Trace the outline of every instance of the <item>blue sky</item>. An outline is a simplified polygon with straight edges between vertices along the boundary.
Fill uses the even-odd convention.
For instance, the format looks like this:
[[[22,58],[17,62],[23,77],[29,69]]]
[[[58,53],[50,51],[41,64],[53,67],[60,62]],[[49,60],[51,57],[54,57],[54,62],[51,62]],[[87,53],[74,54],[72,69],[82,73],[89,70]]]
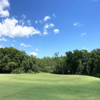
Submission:
[[[48,56],[53,57],[55,52],[59,52],[61,56],[62,55],[65,55],[65,52],[68,51],[77,49],[81,50],[82,49],[86,49],[89,51],[94,50],[92,49],[100,48],[100,0],[0,0],[0,47],[9,47],[11,46],[20,50],[25,50],[27,54],[36,56],[42,58],[40,57]]]

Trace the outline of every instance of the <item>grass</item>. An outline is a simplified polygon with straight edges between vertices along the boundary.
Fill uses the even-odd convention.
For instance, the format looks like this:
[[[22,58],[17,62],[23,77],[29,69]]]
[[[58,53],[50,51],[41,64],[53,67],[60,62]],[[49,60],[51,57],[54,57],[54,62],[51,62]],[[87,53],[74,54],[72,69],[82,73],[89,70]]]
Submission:
[[[57,75],[44,73],[40,73],[38,74],[26,74],[10,75],[8,74],[4,75],[0,75],[0,100],[100,100],[100,79],[88,76],[69,75]]]

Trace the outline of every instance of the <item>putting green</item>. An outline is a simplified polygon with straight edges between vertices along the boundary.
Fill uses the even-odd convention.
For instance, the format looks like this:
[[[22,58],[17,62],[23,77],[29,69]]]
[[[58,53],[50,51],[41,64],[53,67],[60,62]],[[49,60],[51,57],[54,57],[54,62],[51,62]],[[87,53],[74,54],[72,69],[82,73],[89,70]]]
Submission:
[[[15,75],[4,74],[0,75],[0,100],[100,100],[100,79],[98,78],[88,76],[70,75],[59,75],[43,73],[38,73],[40,74],[17,74],[19,75],[13,74]]]

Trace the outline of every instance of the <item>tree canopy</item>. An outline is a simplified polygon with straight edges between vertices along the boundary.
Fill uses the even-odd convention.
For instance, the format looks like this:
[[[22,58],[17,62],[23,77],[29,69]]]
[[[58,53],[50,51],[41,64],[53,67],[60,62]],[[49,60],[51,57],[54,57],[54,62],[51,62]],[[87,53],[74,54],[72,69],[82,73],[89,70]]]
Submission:
[[[89,52],[86,50],[78,50],[70,51],[65,53],[65,56],[59,56],[59,52],[55,53],[54,57],[45,57],[40,59],[33,56],[32,55],[30,56],[25,53],[25,51],[21,51],[16,49],[17,48],[10,47],[6,47],[4,48],[0,48],[0,73],[24,73],[41,72],[45,72],[59,74],[74,74],[87,75],[96,76],[100,76],[100,49],[95,49],[90,52]]]

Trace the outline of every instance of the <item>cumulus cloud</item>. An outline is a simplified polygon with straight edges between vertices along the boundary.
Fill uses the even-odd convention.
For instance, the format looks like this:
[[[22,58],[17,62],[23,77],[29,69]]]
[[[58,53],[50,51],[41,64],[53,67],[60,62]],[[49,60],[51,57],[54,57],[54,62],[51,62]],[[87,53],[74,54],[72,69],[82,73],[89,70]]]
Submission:
[[[52,18],[49,16],[45,16],[44,19],[44,21],[50,20]]]
[[[47,29],[49,28],[49,24],[45,24],[44,28]]]
[[[47,30],[49,27],[49,25],[47,24],[45,24],[44,29],[43,35],[47,35],[48,34]]]
[[[7,9],[8,7],[9,9],[10,5],[8,1],[9,0],[0,0],[0,17],[9,17],[9,15],[10,15],[8,10]]]
[[[87,33],[83,32],[85,33],[81,33],[81,37],[83,37],[87,35]]]
[[[51,19],[51,17],[49,16],[45,16],[44,19],[40,20],[35,20],[35,24],[39,24],[38,23],[42,24],[47,21]]]
[[[46,31],[50,28],[54,27],[55,25],[52,23],[48,24],[45,24],[44,29],[44,33],[42,34],[47,35],[48,33],[48,31]]]
[[[49,20],[51,20],[51,19],[53,16],[53,20],[56,16],[55,14],[52,14],[52,16],[45,16],[43,19],[39,20],[35,20],[35,24],[39,24],[38,23],[42,24]]]
[[[51,28],[55,26],[53,23],[49,23],[51,24],[45,24],[44,28],[47,29]]]
[[[7,39],[5,38],[0,38],[0,42],[1,41],[7,42]]]
[[[46,30],[44,30],[43,35],[47,35],[48,33],[48,31]]]
[[[36,19],[35,24],[41,23],[39,24],[43,24],[43,20],[39,20],[38,22]]]
[[[49,24],[50,29],[51,28],[55,26],[52,22],[51,24]]]
[[[11,38],[16,37],[27,37],[37,34],[41,34],[39,30],[36,29],[32,26],[28,27],[30,26],[24,26],[25,22],[24,20],[26,17],[27,16],[23,14],[21,17],[24,18],[22,20],[18,20],[14,18],[8,18],[4,19],[1,23],[0,21],[0,37],[4,36],[13,37]],[[8,1],[9,0],[0,0],[0,17],[9,17],[9,11],[6,9],[10,7],[10,5]],[[27,21],[28,25],[31,25],[31,21],[29,20]]]
[[[76,26],[81,27],[79,26],[83,25],[78,22],[74,22],[73,25],[74,26]]]
[[[0,23],[0,37],[3,36],[13,37],[11,38],[16,37],[27,37],[37,34],[41,34],[39,30],[35,29],[33,26],[27,27],[29,26],[22,26],[18,24],[19,22],[17,19],[13,18],[6,18],[5,20]]]
[[[35,52],[30,52],[30,55],[36,56],[39,55]]]
[[[27,45],[23,43],[21,43],[20,46],[27,47],[31,47],[31,45]]]
[[[54,29],[54,33],[57,34],[59,33],[59,29]]]

